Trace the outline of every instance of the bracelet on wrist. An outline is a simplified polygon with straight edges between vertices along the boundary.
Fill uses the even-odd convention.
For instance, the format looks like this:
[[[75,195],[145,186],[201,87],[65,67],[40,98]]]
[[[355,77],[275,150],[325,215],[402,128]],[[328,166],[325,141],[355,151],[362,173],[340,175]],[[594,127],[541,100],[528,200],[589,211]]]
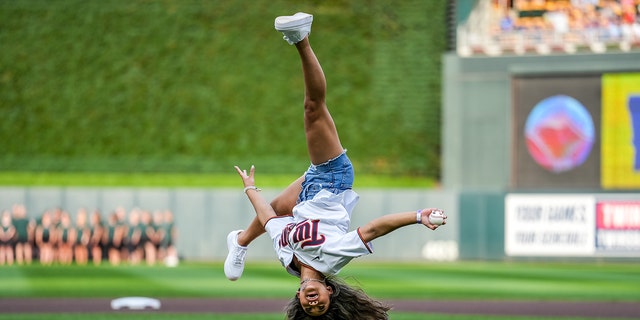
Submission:
[[[422,222],[422,210],[417,210],[416,213],[416,222],[417,224],[421,224]]]
[[[261,192],[261,189],[255,186],[248,186],[244,188],[243,192],[246,193],[247,193],[248,190],[254,190],[259,192],[260,190]]]

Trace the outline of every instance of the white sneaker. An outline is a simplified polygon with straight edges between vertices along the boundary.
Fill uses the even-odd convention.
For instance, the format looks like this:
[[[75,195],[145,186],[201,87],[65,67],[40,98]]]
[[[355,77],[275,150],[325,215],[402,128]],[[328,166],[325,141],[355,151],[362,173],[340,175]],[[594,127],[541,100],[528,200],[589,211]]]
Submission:
[[[276,30],[282,32],[284,36],[283,39],[287,41],[291,45],[292,45],[301,41],[308,35],[310,34],[313,16],[309,14],[301,12],[299,12],[291,16],[280,16],[275,19],[274,25]]]
[[[224,264],[224,269],[225,275],[229,280],[234,281],[240,278],[243,272],[247,248],[246,246],[240,246],[237,241],[238,234],[244,230],[236,230],[229,233],[227,237],[228,256],[227,257]]]

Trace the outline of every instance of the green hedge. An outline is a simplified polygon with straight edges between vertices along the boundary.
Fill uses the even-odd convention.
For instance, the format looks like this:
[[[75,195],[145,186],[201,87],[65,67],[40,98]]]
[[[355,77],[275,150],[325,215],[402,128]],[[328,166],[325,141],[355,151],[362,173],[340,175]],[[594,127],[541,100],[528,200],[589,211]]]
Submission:
[[[308,163],[302,128],[302,86],[299,62],[295,50],[287,45],[273,28],[274,16],[307,10],[315,15],[311,39],[327,75],[329,104],[343,140],[358,171],[365,173],[437,177],[439,173],[440,117],[440,57],[445,47],[445,1],[404,1],[387,5],[372,1],[263,1],[137,0],[88,1],[14,0],[0,2],[0,111],[2,115],[0,171],[141,172],[227,172],[231,164],[255,164],[268,173],[301,172]]]

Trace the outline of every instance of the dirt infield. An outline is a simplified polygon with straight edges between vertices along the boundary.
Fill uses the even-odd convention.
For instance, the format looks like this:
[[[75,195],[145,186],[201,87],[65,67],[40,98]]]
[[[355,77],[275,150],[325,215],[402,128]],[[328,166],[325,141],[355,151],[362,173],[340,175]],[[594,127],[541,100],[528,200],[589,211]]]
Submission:
[[[457,314],[509,315],[518,316],[564,316],[606,318],[628,318],[635,319],[640,318],[640,303],[622,302],[562,302],[538,301],[458,301],[385,300],[393,306],[395,311],[406,312]],[[160,299],[161,305],[160,310],[145,310],[153,312],[188,313],[236,313],[259,312],[281,312],[287,301],[279,299],[258,299],[254,300],[242,299]],[[80,299],[57,298],[43,299],[2,298],[0,302],[0,313],[71,313],[112,312],[111,305],[111,299],[96,299],[92,298]],[[132,312],[127,309],[113,312]]]

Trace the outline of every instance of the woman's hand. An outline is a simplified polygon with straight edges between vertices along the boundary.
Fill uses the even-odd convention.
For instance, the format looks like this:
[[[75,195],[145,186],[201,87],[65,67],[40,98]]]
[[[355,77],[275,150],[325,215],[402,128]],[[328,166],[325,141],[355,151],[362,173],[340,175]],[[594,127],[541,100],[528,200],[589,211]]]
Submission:
[[[421,223],[431,230],[434,230],[440,226],[446,224],[447,215],[444,215],[444,211],[436,208],[427,208],[419,211],[421,215]],[[429,219],[430,215],[434,212],[437,212],[435,211],[439,211],[443,213],[443,219],[442,224],[438,225],[439,224],[432,224]]]
[[[253,186],[255,186],[254,175],[255,171],[255,167],[252,165],[248,174],[246,170],[241,170],[238,166],[234,166],[234,167],[242,179],[243,181],[244,187]]]
[[[234,166],[236,170],[242,179],[245,188],[244,192],[248,197],[251,203],[255,210],[260,223],[264,226],[271,218],[276,217],[276,214],[272,207],[264,199],[260,194],[260,190],[255,186],[254,175],[255,171],[255,167],[252,165],[248,174],[246,170],[241,170],[238,166]],[[254,190],[253,192],[247,192],[250,190]]]

